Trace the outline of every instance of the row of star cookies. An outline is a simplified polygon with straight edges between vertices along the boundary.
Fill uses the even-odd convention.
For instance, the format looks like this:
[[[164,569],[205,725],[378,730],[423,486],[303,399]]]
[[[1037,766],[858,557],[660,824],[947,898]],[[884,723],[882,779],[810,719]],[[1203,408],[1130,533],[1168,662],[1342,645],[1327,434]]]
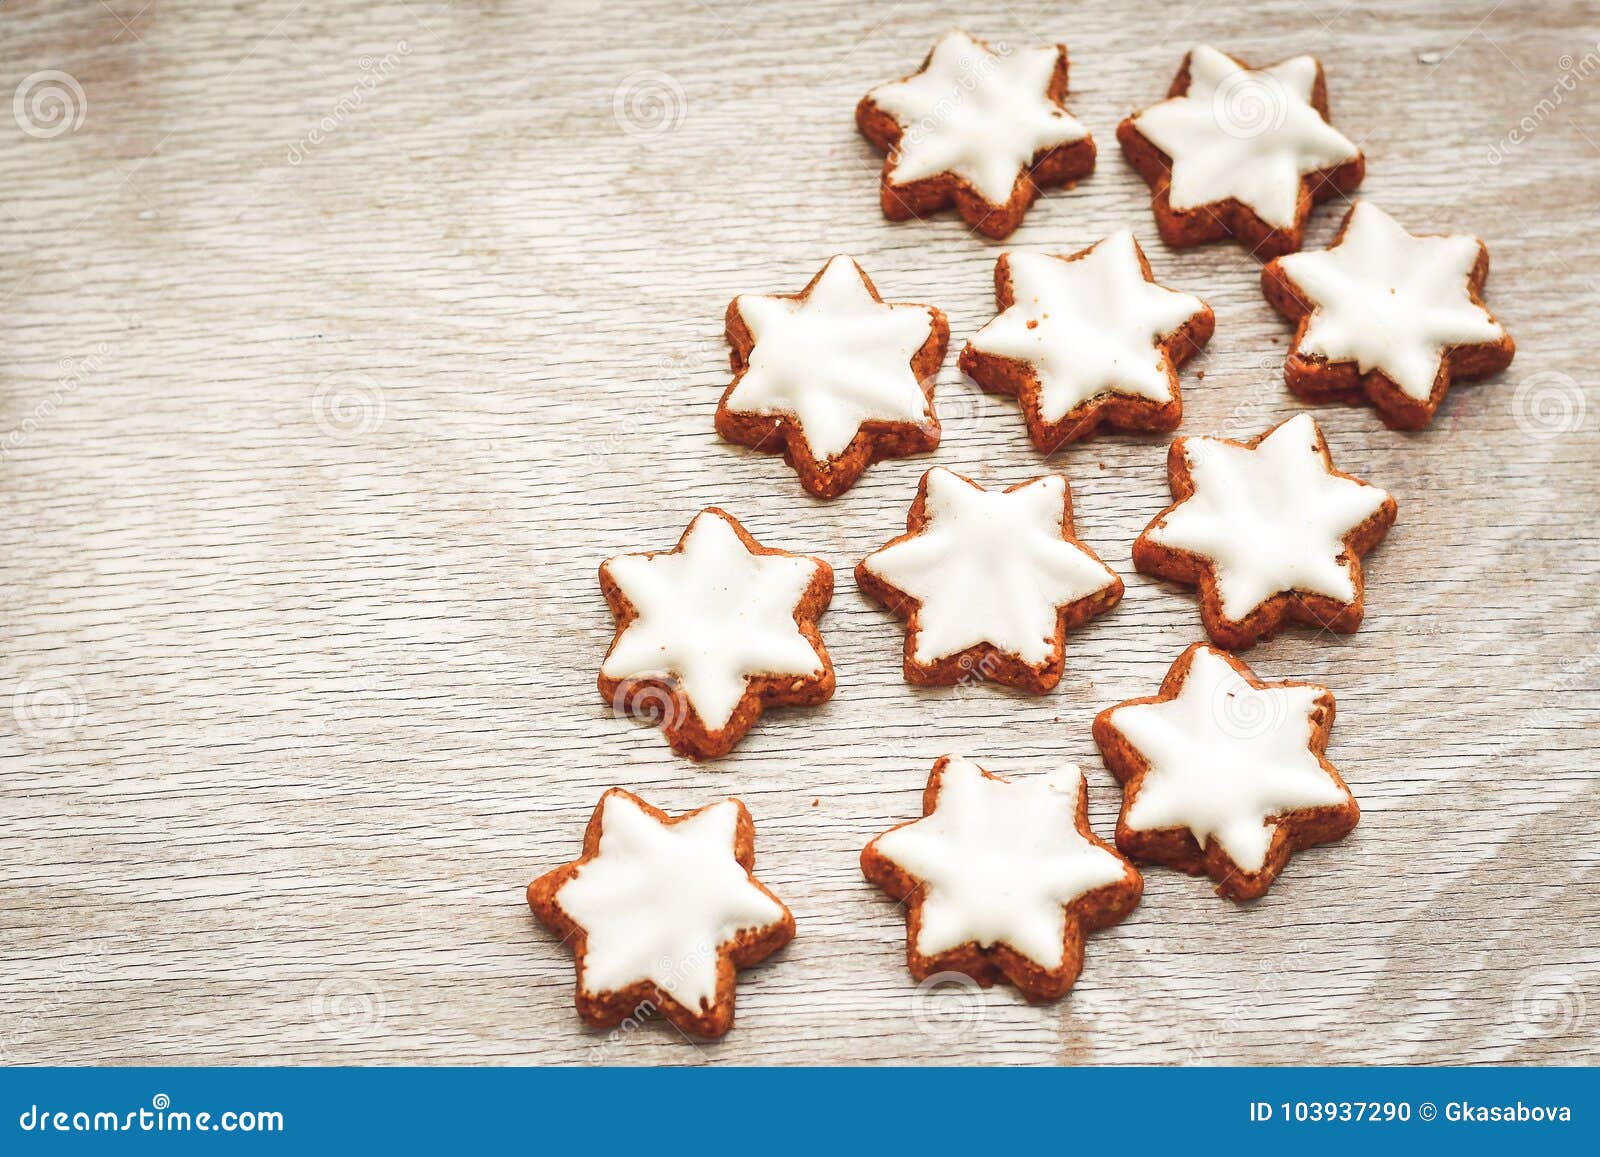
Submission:
[[[1205,644],[1194,644],[1174,663],[1157,694],[1107,708],[1094,720],[1093,737],[1125,794],[1112,846],[1090,830],[1084,776],[1070,765],[1061,775],[1011,781],[957,756],[937,760],[923,795],[923,816],[876,837],[860,853],[864,876],[906,907],[908,969],[916,980],[955,970],[984,985],[1009,981],[1031,1001],[1056,999],[1071,989],[1082,968],[1085,935],[1125,919],[1142,898],[1143,880],[1134,862],[1160,864],[1212,878],[1220,895],[1243,901],[1263,896],[1295,851],[1343,837],[1360,819],[1355,797],[1325,754],[1336,705],[1328,689],[1308,683],[1261,683],[1241,661]],[[605,793],[589,822],[579,858],[537,878],[526,892],[534,914],[573,948],[577,964],[576,1006],[585,1020],[603,1029],[657,1011],[686,1032],[719,1037],[733,1024],[735,973],[783,947],[796,933],[791,911],[754,876],[754,825],[744,805],[734,798],[673,818],[621,788]]]
[[[1329,122],[1327,87],[1320,61],[1305,54],[1259,69],[1203,44],[1187,52],[1164,100],[1121,121],[1116,133],[1127,160],[1152,188],[1155,217],[1164,240],[1177,247],[1233,236],[1264,258],[1299,249],[1313,204],[1356,189],[1366,173],[1362,150]],[[1068,54],[1066,46],[991,47],[957,28],[942,36],[916,73],[872,89],[857,105],[856,121],[863,134],[887,154],[879,188],[883,212],[893,220],[924,216],[953,205],[971,227],[997,240],[1011,234],[1043,187],[1072,185],[1092,173],[1097,155],[1093,137],[1067,110]]]
[[[1148,182],[1162,240],[1178,248],[1235,235],[1269,262],[1261,277],[1270,302],[1299,326],[1285,376],[1294,393],[1312,402],[1369,402],[1392,428],[1420,429],[1432,419],[1452,381],[1489,376],[1510,364],[1515,345],[1482,303],[1489,254],[1479,239],[1463,235],[1412,235],[1370,203],[1353,207],[1329,251],[1298,256],[1313,203],[1355,190],[1366,169],[1362,151],[1330,125],[1321,63],[1306,54],[1257,70],[1206,45],[1186,55],[1167,99],[1124,120],[1116,133],[1130,163]],[[1093,169],[1093,138],[1065,109],[1067,54],[1065,46],[997,51],[956,29],[940,40],[918,73],[872,90],[858,105],[857,120],[864,133],[888,153],[881,182],[881,204],[892,219],[924,215],[953,203],[973,227],[996,238],[1010,234],[1042,186],[1070,183]],[[1174,429],[1179,399],[1147,347],[1162,332],[1143,330],[1182,303],[1133,283],[1126,270],[1066,273],[1032,257],[1014,259],[1027,283],[1010,325],[995,323],[999,368],[969,348],[961,364],[982,386],[1022,396],[1035,442],[1046,452],[1093,431],[1103,414],[1135,429]],[[1097,381],[1107,355],[1121,363],[1123,381]],[[996,276],[1005,310],[1013,274],[1003,257]],[[1104,391],[1117,405],[1072,411]],[[784,451],[798,461],[805,457],[788,434]]]
[[[796,295],[741,295],[730,304],[725,322],[735,376],[715,410],[715,428],[727,440],[784,456],[810,493],[833,498],[849,488],[872,462],[932,451],[942,436],[934,395],[950,332],[944,312],[930,305],[883,301],[867,274],[850,257],[836,256]],[[1158,285],[1133,234],[1123,229],[1080,252],[1064,257],[1019,252],[1000,255],[994,273],[999,314],[969,340],[958,359],[961,370],[985,391],[1018,397],[1033,444],[1046,454],[1107,427],[1161,433],[1177,428],[1183,414],[1177,368],[1200,351],[1214,333],[1214,313],[1199,297]],[[1453,380],[1488,376],[1508,365],[1515,345],[1480,299],[1489,261],[1482,242],[1467,236],[1412,236],[1375,205],[1362,201],[1353,206],[1332,249],[1282,257],[1263,268],[1262,287],[1270,303],[1299,327],[1284,368],[1291,391],[1312,402],[1369,400],[1392,427],[1419,428],[1432,419]]]
[[[727,754],[767,707],[821,704],[835,693],[835,674],[818,622],[833,593],[833,570],[825,561],[761,545],[729,513],[711,507],[696,516],[674,549],[613,557],[600,566],[600,584],[616,619],[617,632],[601,666],[598,689],[615,711],[657,721],[674,750],[698,760]],[[1364,614],[1363,556],[1381,540],[1396,518],[1396,502],[1386,491],[1338,471],[1315,420],[1299,414],[1247,443],[1207,437],[1177,438],[1167,458],[1174,503],[1155,517],[1133,545],[1131,558],[1139,571],[1197,587],[1202,622],[1212,640],[1231,649],[1246,649],[1296,622],[1345,633],[1356,630]],[[1052,474],[998,492],[939,466],[925,473],[907,517],[906,532],[860,562],[854,570],[859,589],[907,621],[902,672],[912,685],[943,686],[982,678],[1042,695],[1055,687],[1064,673],[1066,632],[1117,605],[1123,581],[1075,536],[1071,494],[1065,478]]]

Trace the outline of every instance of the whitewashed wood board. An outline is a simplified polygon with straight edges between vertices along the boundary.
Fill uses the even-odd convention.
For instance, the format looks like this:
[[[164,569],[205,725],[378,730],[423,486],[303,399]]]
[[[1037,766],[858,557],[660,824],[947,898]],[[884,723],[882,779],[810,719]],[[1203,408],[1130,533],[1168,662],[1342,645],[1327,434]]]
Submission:
[[[0,523],[0,1044],[9,1063],[90,1062],[1579,1062],[1594,1058],[1600,1012],[1600,794],[1597,790],[1600,400],[1594,395],[1600,12],[1592,3],[1067,5],[637,2],[630,5],[104,3],[7,3],[0,12],[0,96],[56,69],[68,124],[29,104],[1,118]],[[1199,627],[1191,595],[1133,573],[1128,545],[1166,498],[1161,438],[1102,437],[1040,462],[1012,404],[981,396],[948,362],[939,389],[947,436],[936,455],[879,465],[837,502],[810,500],[779,460],[719,443],[710,419],[727,371],[722,312],[736,292],[797,290],[833,252],[855,254],[888,298],[938,303],[958,345],[991,315],[994,245],[951,217],[892,225],[877,210],[878,157],[853,129],[852,107],[867,86],[907,71],[957,18],[978,35],[1071,46],[1071,106],[1101,144],[1094,176],[1037,204],[1008,246],[1067,253],[1131,224],[1163,282],[1202,294],[1217,310],[1217,337],[1184,378],[1185,432],[1249,436],[1299,409],[1280,383],[1287,329],[1260,297],[1256,264],[1231,245],[1175,253],[1157,242],[1144,189],[1114,147],[1116,120],[1160,95],[1193,40],[1261,61],[1312,50],[1326,62],[1335,121],[1368,151],[1367,194],[1415,229],[1480,233],[1493,253],[1489,300],[1519,342],[1510,372],[1455,391],[1431,430],[1398,435],[1358,408],[1317,411],[1340,466],[1395,493],[1401,521],[1370,561],[1367,624],[1349,639],[1292,632],[1249,655],[1260,676],[1323,681],[1340,704],[1330,752],[1365,808],[1350,839],[1300,856],[1265,901],[1239,908],[1190,877],[1153,867],[1135,916],[1091,941],[1083,979],[1065,1001],[1031,1008],[1009,991],[919,993],[904,969],[901,913],[860,879],[856,856],[870,835],[915,814],[931,760],[953,750],[1019,775],[1079,762],[1090,778],[1094,823],[1108,833],[1120,797],[1088,734],[1096,710],[1151,689]],[[570,957],[526,912],[526,881],[574,854],[595,799],[619,783],[674,811],[737,793],[757,818],[759,873],[796,911],[798,939],[741,981],[737,1028],[719,1045],[693,1045],[661,1023],[608,1040],[574,1016]],[[728,759],[696,767],[599,700],[593,677],[612,630],[593,572],[608,554],[671,545],[695,510],[714,502],[734,511],[761,541],[826,557],[840,580],[824,626],[840,689],[823,709],[770,714]],[[1071,480],[1081,534],[1129,583],[1122,606],[1069,638],[1066,679],[1042,699],[990,688],[914,691],[900,680],[901,626],[855,591],[850,568],[900,529],[919,473],[936,462],[1006,485],[1054,468]],[[1343,207],[1317,212],[1309,243],[1326,243]]]

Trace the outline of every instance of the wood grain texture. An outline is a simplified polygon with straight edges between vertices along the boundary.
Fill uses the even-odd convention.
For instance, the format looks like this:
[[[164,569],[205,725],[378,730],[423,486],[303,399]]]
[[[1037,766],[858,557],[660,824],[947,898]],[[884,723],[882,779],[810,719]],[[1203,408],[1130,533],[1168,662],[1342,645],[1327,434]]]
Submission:
[[[597,25],[591,3],[20,3],[0,9],[0,98],[46,69],[71,75],[81,124],[0,116],[0,489],[0,971],[0,1046],[11,1063],[154,1062],[1579,1062],[1594,1059],[1600,1019],[1600,550],[1593,319],[1600,296],[1600,13],[1591,2],[1192,5],[972,4],[960,16],[978,36],[1071,46],[1071,108],[1101,144],[1099,169],[1076,190],[1046,194],[1007,245],[1068,254],[1131,224],[1161,282],[1201,294],[1217,312],[1216,338],[1183,375],[1184,433],[1249,437],[1300,409],[1281,383],[1288,329],[1260,295],[1257,264],[1231,245],[1175,253],[1157,242],[1146,191],[1113,145],[1117,119],[1160,96],[1189,43],[1208,40],[1255,62],[1312,50],[1326,62],[1335,122],[1367,150],[1367,194],[1415,230],[1477,232],[1493,255],[1487,298],[1519,343],[1506,375],[1455,389],[1430,430],[1399,435],[1359,408],[1317,411],[1339,466],[1396,494],[1400,523],[1368,561],[1368,618],[1348,639],[1292,631],[1248,656],[1260,677],[1322,681],[1339,699],[1330,752],[1364,808],[1350,839],[1299,856],[1263,902],[1236,908],[1196,880],[1154,867],[1132,919],[1090,940],[1083,979],[1062,1003],[1030,1008],[1008,990],[919,992],[905,971],[901,914],[859,876],[858,851],[872,835],[913,816],[934,757],[959,751],[1006,775],[1083,765],[1096,829],[1108,834],[1120,796],[1089,737],[1097,710],[1153,689],[1199,628],[1192,594],[1133,573],[1128,545],[1166,498],[1162,438],[1103,436],[1050,459],[1073,485],[1079,535],[1129,583],[1118,609],[1069,636],[1064,683],[1042,699],[985,687],[914,691],[900,680],[901,625],[855,591],[852,565],[898,532],[921,471],[938,462],[1000,487],[1043,472],[1015,406],[961,381],[953,351],[991,315],[994,245],[951,216],[891,225],[877,208],[878,154],[856,134],[851,110],[868,86],[910,71],[956,14],[935,5],[634,0]],[[676,812],[736,793],[756,817],[758,873],[795,911],[796,941],[741,982],[737,1027],[720,1045],[692,1045],[661,1023],[607,1040],[574,1016],[570,957],[527,913],[524,885],[575,853],[594,801],[615,784]],[[840,691],[823,709],[770,714],[729,758],[695,767],[599,701],[593,679],[612,630],[594,571],[608,554],[671,545],[697,509],[723,504],[763,542],[828,558],[839,590],[823,625]],[[937,303],[952,320],[937,454],[877,465],[841,500],[813,501],[779,460],[718,442],[711,415],[728,375],[722,311],[737,292],[794,292],[836,251],[858,256],[887,299]],[[1309,245],[1324,245],[1343,213],[1337,201],[1313,215]]]

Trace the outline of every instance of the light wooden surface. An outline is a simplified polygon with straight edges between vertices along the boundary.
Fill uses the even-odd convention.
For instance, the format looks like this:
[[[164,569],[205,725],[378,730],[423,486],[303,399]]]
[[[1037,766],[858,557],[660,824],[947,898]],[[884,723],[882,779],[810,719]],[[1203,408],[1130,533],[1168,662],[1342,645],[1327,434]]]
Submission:
[[[41,71],[68,103],[65,125],[29,97],[0,127],[0,490],[0,973],[0,1045],[8,1062],[1580,1062],[1594,1058],[1600,1015],[1600,617],[1594,322],[1600,279],[1600,9],[1576,3],[1166,5],[754,3],[646,0],[597,16],[592,4],[20,3],[0,10],[0,99]],[[1191,596],[1133,573],[1129,543],[1166,498],[1162,440],[1106,436],[1050,460],[1072,483],[1081,534],[1129,583],[1120,608],[1069,637],[1067,677],[1054,695],[911,690],[900,679],[901,626],[854,589],[853,563],[899,531],[919,473],[937,462],[1002,485],[1044,472],[1014,405],[980,396],[954,369],[954,350],[991,315],[994,244],[971,237],[953,216],[892,226],[877,209],[878,157],[853,129],[852,106],[870,84],[907,72],[955,19],[981,36],[1070,44],[1072,107],[1101,145],[1093,178],[1039,202],[1009,245],[1066,253],[1131,224],[1163,282],[1204,295],[1219,319],[1211,348],[1184,374],[1185,432],[1249,436],[1298,410],[1280,382],[1286,335],[1238,247],[1167,251],[1112,137],[1119,117],[1161,95],[1192,40],[1265,62],[1306,50],[1325,59],[1335,122],[1368,151],[1367,194],[1415,230],[1480,233],[1494,260],[1487,296],[1520,347],[1507,375],[1455,390],[1430,431],[1402,436],[1355,408],[1318,411],[1339,465],[1398,496],[1400,524],[1370,560],[1367,625],[1350,639],[1291,633],[1248,656],[1262,678],[1314,678],[1339,697],[1330,753],[1365,808],[1353,837],[1299,857],[1264,902],[1237,908],[1194,879],[1155,867],[1129,922],[1092,940],[1082,982],[1059,1004],[1029,1008],[1009,990],[919,992],[904,970],[901,914],[860,878],[856,855],[868,837],[914,814],[932,759],[958,750],[1005,774],[1084,766],[1098,830],[1108,833],[1120,797],[1089,737],[1097,709],[1148,692],[1200,628]],[[758,872],[796,911],[799,938],[740,984],[737,1028],[720,1045],[693,1046],[659,1023],[608,1042],[574,1017],[570,957],[526,912],[525,882],[574,854],[596,797],[619,783],[674,811],[737,793],[756,816]],[[827,557],[840,581],[823,628],[839,674],[831,704],[767,717],[729,759],[695,767],[599,701],[593,677],[612,630],[593,572],[608,554],[671,545],[696,509],[726,505],[764,542]],[[718,443],[711,414],[727,373],[721,314],[738,291],[796,291],[835,251],[857,255],[889,299],[935,302],[950,314],[953,348],[939,391],[947,438],[935,456],[879,465],[837,502],[810,500],[779,460]],[[1310,244],[1325,244],[1342,212],[1317,212]]]

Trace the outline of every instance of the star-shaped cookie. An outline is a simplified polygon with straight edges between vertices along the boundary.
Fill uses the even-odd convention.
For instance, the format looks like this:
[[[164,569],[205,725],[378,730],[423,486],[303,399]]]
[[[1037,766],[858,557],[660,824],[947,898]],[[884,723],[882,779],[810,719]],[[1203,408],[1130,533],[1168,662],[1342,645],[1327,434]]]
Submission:
[[[1335,712],[1335,699],[1326,688],[1304,682],[1261,683],[1240,660],[1204,644],[1194,644],[1170,667],[1157,696],[1128,701],[1099,713],[1092,730],[1107,765],[1124,787],[1124,801],[1116,832],[1117,847],[1137,861],[1164,864],[1195,875],[1210,875],[1222,896],[1242,901],[1263,896],[1294,852],[1341,838],[1355,826],[1361,812],[1346,784],[1324,755]]]
[[[1012,233],[1042,188],[1071,184],[1093,172],[1096,148],[1086,129],[1065,110],[1069,58],[1065,45],[995,50],[961,30],[952,30],[939,40],[917,74],[873,88],[858,104],[855,120],[865,136],[888,154],[881,179],[881,202],[885,215],[894,221],[928,215],[953,203],[968,226],[993,239]]]
[[[1139,872],[1088,827],[1086,784],[1075,766],[1057,776],[1013,782],[992,774],[964,758],[945,756],[936,761],[923,796],[923,818],[898,826],[872,840],[860,855],[864,876],[906,907],[908,967],[918,981],[942,971],[961,972],[985,987],[1008,980],[1032,1002],[1059,998],[1072,987],[1081,970],[1086,933],[1121,922],[1138,903],[1144,887]]]
[[[720,1037],[733,1025],[736,972],[765,958],[793,938],[796,924],[789,910],[753,876],[754,826],[742,801],[729,799],[674,818],[618,787],[605,792],[588,823],[581,857],[536,879],[527,889],[528,904],[543,923],[573,946],[577,965],[576,1007],[585,1021],[603,1029],[656,1010],[679,1029],[704,1037]]]
[[[833,668],[817,628],[817,619],[832,597],[832,570],[824,561],[760,546],[733,517],[714,507],[697,515],[673,550],[616,556],[600,565],[600,583],[617,621],[617,633],[602,664],[598,689],[616,710],[658,720],[672,749],[695,759],[715,758],[729,751],[768,706],[821,704],[836,688]]]
[[[1275,310],[1297,324],[1294,345],[1286,363],[1286,379],[1291,391],[1310,402],[1370,402],[1391,429],[1418,429],[1428,425],[1453,381],[1485,377],[1503,370],[1514,357],[1514,342],[1485,306],[1480,297],[1489,267],[1488,250],[1478,238],[1464,235],[1412,235],[1374,204],[1362,200],[1351,207],[1330,249],[1285,255],[1262,268],[1262,289]]]
[[[907,532],[860,562],[855,572],[861,590],[907,620],[903,675],[909,683],[934,687],[979,677],[1041,694],[1055,687],[1063,674],[1065,631],[1114,606],[1124,593],[1121,579],[1074,537],[1070,494],[1065,478],[1051,475],[999,492],[988,492],[971,480],[941,467],[926,472],[907,518]]]
[[[1204,437],[1176,438],[1168,454],[1168,478],[1175,502],[1149,523],[1132,547],[1133,563],[1141,572],[1198,587],[1201,617],[1209,637],[1221,646],[1242,651],[1274,635],[1291,620],[1347,634],[1357,629],[1364,614],[1364,583],[1360,558],[1380,542],[1396,518],[1396,503],[1385,491],[1336,470],[1320,430],[1310,416],[1301,413],[1247,443]]]
[[[741,295],[730,304],[725,320],[735,378],[722,397],[715,415],[716,429],[725,439],[771,453],[782,453],[808,491],[821,497],[835,497],[849,488],[872,462],[930,451],[938,445],[941,430],[932,401],[935,376],[945,357],[949,326],[942,311],[927,305],[883,302],[869,278],[850,257],[835,256],[798,295]]]
[[[1232,235],[1263,259],[1299,249],[1313,204],[1357,188],[1365,173],[1361,149],[1329,124],[1326,85],[1320,62],[1306,54],[1257,70],[1209,46],[1197,46],[1187,54],[1165,100],[1122,121],[1116,134],[1130,164],[1152,188],[1155,217],[1163,240],[1174,246],[1190,246]]]
[[[1018,396],[1034,446],[1048,454],[1066,443],[1089,437],[1103,424],[1130,430],[1171,430],[1179,424],[1182,411],[1176,368],[1204,347],[1214,331],[1214,312],[1200,299],[1156,284],[1144,255],[1130,231],[1121,230],[1069,258],[1025,253],[1001,254],[995,269],[996,297],[1001,313],[971,339],[960,355],[960,369],[987,391]]]

